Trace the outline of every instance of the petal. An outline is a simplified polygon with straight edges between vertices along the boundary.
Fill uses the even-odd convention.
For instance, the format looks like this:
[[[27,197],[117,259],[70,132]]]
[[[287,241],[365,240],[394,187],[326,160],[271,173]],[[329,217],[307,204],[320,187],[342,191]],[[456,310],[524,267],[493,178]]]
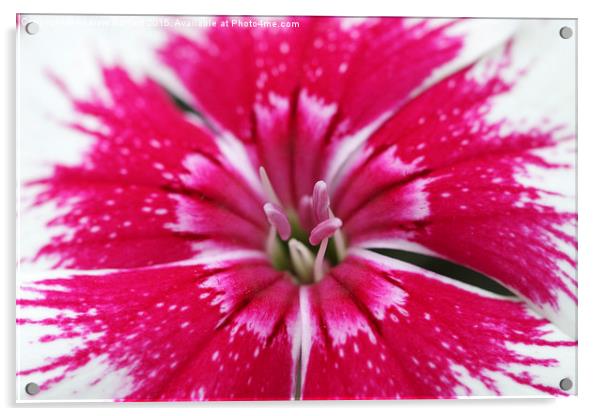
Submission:
[[[301,196],[309,194],[314,183],[330,169],[329,159],[339,157],[341,144],[359,131],[384,117],[403,102],[420,87],[450,71],[469,62],[510,34],[514,26],[503,21],[494,21],[485,25],[491,34],[486,41],[469,33],[476,29],[484,30],[483,23],[477,24],[473,21],[418,20],[393,18],[372,19],[319,17],[311,18],[244,18],[250,21],[271,21],[281,26],[272,29],[231,27],[221,27],[222,22],[240,21],[237,17],[217,19],[217,25],[192,38],[181,34],[173,34],[169,43],[160,52],[161,57],[176,73],[196,98],[196,105],[212,119],[221,131],[227,131],[247,143],[258,164],[265,167],[285,205],[296,204]],[[337,139],[326,153],[325,146],[333,137]],[[280,25],[296,23],[300,26],[285,28]],[[327,158],[314,158],[322,152]]]
[[[56,166],[51,177],[32,182],[42,187],[34,200],[34,206],[47,208],[54,203],[58,208],[47,224],[54,229],[63,228],[35,254],[36,258],[53,256],[52,265],[79,268],[135,267],[170,262],[190,258],[197,251],[193,246],[197,241],[214,240],[215,244],[262,248],[267,230],[261,207],[261,200],[223,156],[212,136],[204,129],[186,118],[159,85],[149,79],[136,83],[122,68],[104,68],[104,89],[96,96],[87,100],[72,98],[79,118],[71,126],[81,133],[80,140],[87,136],[93,139],[78,164]],[[51,137],[59,146],[63,143],[59,138]]]
[[[285,205],[291,205],[290,128],[293,90],[297,84],[299,68],[309,26],[304,18],[299,28],[266,29],[262,28],[221,27],[221,23],[239,20],[239,18],[216,18],[217,26],[204,31],[193,38],[172,32],[169,42],[159,53],[163,61],[174,70],[188,90],[194,95],[198,107],[207,114],[220,131],[227,131],[243,141],[254,143],[248,150],[256,155],[257,167],[265,167],[278,194]],[[287,22],[289,19],[268,19],[277,22]],[[244,18],[249,21],[267,20],[258,18]]]
[[[569,334],[575,331],[576,275],[576,219],[574,195],[575,162],[573,124],[570,107],[574,100],[553,104],[554,98],[539,93],[545,78],[548,90],[566,82],[570,74],[570,63],[565,63],[567,50],[538,38],[536,49],[530,39],[540,26],[536,25],[512,44],[474,67],[457,73],[431,88],[411,102],[372,137],[333,197],[333,209],[345,224],[345,231],[353,243],[368,247],[384,247],[410,249],[441,256],[479,271],[497,280],[519,294]],[[542,113],[521,111],[520,117],[510,111],[514,107],[521,109],[525,100]],[[541,51],[542,55],[535,63],[524,56],[524,49]],[[551,61],[563,62],[551,78],[545,75]],[[547,29],[542,36],[556,41],[556,34]],[[540,106],[532,101],[539,96],[549,102]]]
[[[311,117],[308,121],[315,125],[317,116],[321,113],[331,117],[328,104],[337,105],[337,113],[333,116],[332,137],[310,136],[310,143],[325,154],[320,161],[318,173],[311,171],[311,165],[306,167],[317,178],[311,178],[310,183],[319,178],[325,178],[328,183],[336,184],[338,176],[345,172],[347,159],[353,156],[354,151],[385,121],[409,100],[442,78],[473,62],[487,51],[502,43],[514,32],[516,23],[506,20],[460,19],[456,20],[436,19],[396,19],[384,18],[379,20],[365,19],[365,25],[359,24],[355,27],[345,18],[346,25],[350,26],[351,37],[359,29],[359,46],[349,61],[347,56],[341,56],[342,63],[350,63],[349,69],[342,78],[340,91],[326,86],[326,93],[319,91],[310,95],[308,113]],[[331,89],[336,94],[341,94],[338,100],[331,101],[329,96]],[[298,158],[308,153],[307,143],[303,143],[306,152],[297,151]],[[354,43],[346,39],[342,40],[343,45]],[[335,66],[333,72],[340,70],[341,66]],[[297,172],[303,172],[303,168],[297,168]],[[307,185],[297,184],[300,189]],[[481,36],[484,31],[488,36]],[[362,30],[363,25],[369,29]],[[344,54],[347,48],[342,48]],[[300,115],[302,110],[299,104]]]
[[[446,398],[471,395],[565,395],[557,386],[562,377],[575,376],[575,343],[543,319],[538,317],[519,301],[494,295],[377,254],[356,250],[317,285],[302,289],[300,306],[304,336],[311,336],[311,343],[303,342],[303,399],[333,399]]]
[[[80,156],[82,146],[89,145],[87,141],[74,131],[66,130],[57,120],[64,122],[73,122],[73,103],[55,83],[50,82],[49,75],[64,82],[74,96],[80,97],[89,96],[91,87],[103,84],[103,73],[99,70],[102,65],[127,67],[129,72],[138,76],[152,73],[154,78],[161,78],[163,86],[171,74],[163,65],[157,65],[154,49],[163,41],[163,31],[149,26],[156,26],[157,16],[128,16],[126,25],[123,16],[76,16],[38,15],[23,15],[22,18],[35,21],[43,32],[43,36],[28,36],[24,33],[18,39],[19,65],[23,70],[18,84],[20,119],[18,128],[21,148],[20,157],[21,174],[27,179],[38,178],[47,173],[52,165],[48,164],[49,156],[55,161],[71,163]],[[77,37],[72,36],[74,26],[78,26]],[[68,47],[57,47],[57,45],[68,45]],[[55,141],[58,136],[62,142]]]
[[[264,259],[247,257],[227,260],[214,259],[203,265],[172,265],[119,272],[107,272],[23,282],[19,302],[20,359],[18,372],[20,387],[33,380],[42,387],[37,399],[105,399],[141,401],[174,400],[289,399],[293,393],[296,357],[292,348],[296,337],[297,289],[283,273],[275,271]]]
[[[414,94],[455,67],[465,65],[488,48],[483,44],[477,45],[469,41],[469,22],[421,19],[386,18],[374,19],[337,18],[321,21],[314,30],[305,61],[297,107],[297,140],[294,144],[296,192],[298,197],[309,193],[316,180],[326,178],[329,184],[350,152],[379,125]],[[492,24],[489,48],[502,40],[497,37],[497,24]],[[509,34],[507,25],[501,25],[502,39]],[[314,154],[321,154],[322,158],[314,158]]]

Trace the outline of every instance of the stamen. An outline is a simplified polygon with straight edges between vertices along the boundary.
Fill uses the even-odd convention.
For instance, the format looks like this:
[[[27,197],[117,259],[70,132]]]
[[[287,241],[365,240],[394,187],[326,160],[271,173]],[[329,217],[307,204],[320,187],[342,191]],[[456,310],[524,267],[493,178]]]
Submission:
[[[328,244],[328,239],[342,226],[342,222],[339,218],[333,217],[323,221],[315,227],[311,232],[309,240],[312,245],[316,245],[320,242],[320,246],[314,264],[313,274],[315,282],[319,282],[324,276],[324,258]]]
[[[289,239],[291,235],[292,230],[286,214],[280,206],[267,202],[263,208],[269,222],[276,230],[281,239],[285,241]]]
[[[308,283],[317,282],[322,279],[330,264],[325,259],[328,248],[329,240],[333,236],[336,256],[332,261],[339,262],[345,257],[345,242],[341,231],[342,221],[336,217],[330,208],[330,200],[326,182],[320,180],[315,183],[312,194],[302,196],[298,205],[298,211],[287,214],[276,194],[264,167],[259,167],[259,174],[265,196],[269,201],[264,204],[263,208],[268,221],[271,225],[267,245],[267,250],[272,259],[273,264],[280,270],[289,269],[298,279],[300,283]],[[311,230],[309,237],[309,243],[314,246],[319,246],[316,255],[303,243],[291,237],[293,232],[293,225],[297,231],[299,225],[305,230]],[[288,251],[284,245],[281,241],[288,241]],[[300,234],[304,240],[306,234],[299,230]]]
[[[290,239],[288,242],[289,250],[294,271],[303,283],[310,283],[311,281],[312,271],[315,259],[313,253],[302,243],[295,239]]]
[[[259,174],[262,187],[267,197],[269,202],[282,207],[282,204],[277,196],[275,191],[270,181],[265,169],[262,165],[259,169]]]
[[[314,282],[319,282],[324,276],[324,265],[323,267],[325,253],[328,243],[328,238],[326,238],[321,241],[320,245],[314,265],[313,272]]]
[[[313,228],[310,235],[309,240],[312,245],[316,245],[322,241],[332,236],[342,225],[342,221],[338,218],[334,217],[323,221]]]
[[[319,181],[315,183],[313,191],[313,208],[317,223],[323,221],[329,218],[329,211],[330,201],[327,189],[327,184],[323,181]]]

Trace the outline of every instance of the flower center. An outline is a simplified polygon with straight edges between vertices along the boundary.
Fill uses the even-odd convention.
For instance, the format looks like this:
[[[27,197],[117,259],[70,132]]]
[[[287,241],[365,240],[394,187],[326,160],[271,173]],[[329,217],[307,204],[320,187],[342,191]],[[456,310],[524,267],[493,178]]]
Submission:
[[[326,184],[323,180],[315,183],[312,195],[304,195],[300,200],[296,209],[285,210],[274,189],[264,168],[260,167],[259,174],[263,190],[268,201],[263,208],[270,227],[266,245],[266,250],[276,268],[280,270],[288,270],[294,277],[299,284],[310,284],[319,282],[330,267],[335,265],[344,258],[346,249],[343,235],[341,231],[342,221],[334,215],[330,207],[330,200]]]

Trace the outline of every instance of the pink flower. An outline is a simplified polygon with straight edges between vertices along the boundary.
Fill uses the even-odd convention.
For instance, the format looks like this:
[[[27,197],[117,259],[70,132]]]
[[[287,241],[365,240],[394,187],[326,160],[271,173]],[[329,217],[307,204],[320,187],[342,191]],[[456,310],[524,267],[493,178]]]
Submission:
[[[53,233],[32,258],[23,258],[19,296],[20,381],[40,383],[40,398],[105,398],[134,401],[181,400],[447,398],[468,395],[567,394],[557,386],[562,377],[574,377],[576,288],[576,214],[574,204],[574,138],[572,119],[550,109],[556,92],[541,88],[550,60],[560,48],[537,46],[540,61],[525,57],[534,50],[533,36],[547,36],[557,28],[533,23],[519,32],[507,21],[306,18],[273,20],[278,23],[299,22],[299,27],[269,28],[219,27],[225,17],[199,35],[171,32],[159,52],[161,63],[175,72],[190,107],[184,111],[155,79],[133,76],[120,65],[102,67],[103,82],[90,95],[70,91],[69,79],[54,78],[73,105],[69,130],[90,140],[76,163],[55,164],[52,173],[26,184],[36,192],[32,210],[22,212],[25,217],[52,208],[44,228]],[[501,296],[374,250],[403,250],[440,258],[477,271],[500,283],[517,296]],[[43,262],[54,269],[28,273],[27,265]]]

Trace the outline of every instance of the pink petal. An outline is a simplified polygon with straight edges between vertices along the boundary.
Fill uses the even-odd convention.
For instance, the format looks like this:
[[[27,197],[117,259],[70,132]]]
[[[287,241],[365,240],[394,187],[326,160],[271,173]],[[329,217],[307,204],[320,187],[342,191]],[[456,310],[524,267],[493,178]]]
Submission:
[[[331,187],[347,159],[364,140],[397,109],[408,101],[410,97],[440,79],[472,62],[491,47],[500,43],[512,33],[512,24],[468,20],[414,19],[393,18],[371,19],[322,19],[313,36],[314,41],[308,52],[297,109],[297,136],[304,139],[295,141],[295,186],[299,194],[309,193],[315,181],[324,178]],[[318,160],[314,154],[322,154]],[[488,37],[481,36],[487,31]]]
[[[309,194],[314,183],[326,173],[324,169],[339,152],[343,141],[380,118],[406,100],[411,91],[421,85],[432,71],[453,59],[461,50],[462,38],[448,34],[446,25],[436,28],[431,26],[432,22],[424,21],[413,27],[406,19],[347,19],[334,18],[318,20],[302,71],[301,88],[297,109],[297,136],[304,139],[294,142],[295,168],[295,186],[299,194]],[[315,154],[322,154],[316,159]]]
[[[168,45],[159,52],[163,60],[174,70],[197,100],[198,107],[209,115],[221,130],[228,131],[239,139],[253,144],[249,151],[256,154],[259,161],[257,167],[264,166],[282,202],[288,206],[292,201],[291,176],[291,154],[290,113],[294,105],[294,90],[297,85],[298,75],[307,34],[311,26],[306,19],[295,19],[301,21],[302,27],[273,30],[258,30],[233,27],[225,31],[220,27],[207,30],[197,39],[190,39],[181,35],[172,35]],[[218,23],[230,18],[220,18]]]
[[[360,19],[347,19],[334,18],[320,20],[308,49],[309,56],[303,74],[303,84],[307,89],[309,95],[316,95],[327,102],[340,102],[341,121],[346,120],[345,130],[350,133],[366,125],[404,100],[413,89],[420,85],[433,70],[454,58],[462,48],[462,39],[458,36],[451,36],[446,33],[455,22],[436,26],[433,21],[425,20],[415,24],[404,18]],[[374,94],[378,94],[379,100],[374,100]]]
[[[159,53],[163,61],[173,69],[197,100],[197,105],[214,119],[220,128],[229,131],[243,141],[249,141],[252,137],[251,117],[254,111],[253,106],[258,98],[262,98],[260,103],[267,104],[268,92],[285,96],[289,94],[297,77],[288,76],[294,67],[279,68],[280,64],[294,63],[300,52],[298,42],[304,42],[303,38],[308,30],[306,19],[299,19],[302,23],[301,28],[289,29],[284,28],[276,31],[235,27],[225,30],[219,27],[220,23],[231,19],[226,17],[216,18],[218,27],[205,29],[193,38],[171,32],[169,42]],[[282,47],[285,43],[287,47],[284,54]],[[258,18],[246,18],[257,22]]]
[[[187,156],[183,163],[186,170],[191,173],[180,176],[186,188],[215,201],[219,201],[220,204],[239,216],[258,225],[265,224],[264,214],[261,209],[263,200],[251,187],[235,168],[224,162],[218,162],[207,156],[198,153],[194,153]]]
[[[76,174],[72,177],[71,172],[65,171],[55,175],[48,187],[39,194],[37,204],[44,205],[50,201],[56,201],[62,214],[56,214],[48,224],[50,230],[56,229],[60,232],[44,245],[37,254],[36,259],[50,259],[55,267],[87,269],[102,268],[136,267],[170,262],[184,259],[192,256],[192,248],[188,239],[171,231],[168,226],[177,219],[177,207],[167,193],[134,185],[104,183],[87,180],[85,176]]]
[[[257,155],[258,165],[264,165],[285,206],[289,206],[303,195],[308,194],[318,178],[321,159],[314,156],[324,150],[326,144],[333,134],[338,138],[352,134],[402,103],[414,89],[421,85],[434,70],[456,57],[462,46],[461,36],[447,33],[456,22],[441,24],[426,20],[417,24],[398,18],[377,19],[303,18],[286,18],[278,20],[299,22],[301,27],[274,31],[235,28],[224,30],[219,27],[206,30],[198,39],[190,39],[182,35],[172,35],[169,44],[159,52],[163,60],[173,69],[196,98],[198,107],[212,118],[220,128],[251,144],[249,150]],[[380,100],[372,100],[376,93]]]
[[[483,80],[482,67],[461,71],[431,88],[406,106],[370,138],[362,155],[342,182],[333,199],[334,211],[345,221],[345,230],[352,243],[370,247],[410,248],[438,254],[491,276],[526,298],[569,333],[573,333],[576,282],[575,277],[576,257],[575,210],[571,195],[562,189],[565,180],[561,178],[574,172],[571,146],[575,142],[570,129],[547,124],[540,119],[529,129],[506,120],[494,122],[484,116],[495,98],[511,97],[515,84],[521,81],[515,73],[510,79],[504,72],[513,56],[510,48],[481,65],[490,69]],[[568,157],[568,161],[553,160],[558,154]],[[477,81],[475,73],[482,73]]]
[[[302,289],[301,308],[305,322],[304,335],[310,334],[312,342],[304,342],[303,399],[334,399],[447,398],[466,395],[567,394],[558,388],[559,379],[574,371],[575,344],[546,321],[537,317],[521,302],[492,295],[409,265],[368,252],[356,252],[334,269],[320,284]]]
[[[34,327],[36,336],[27,347],[28,351],[43,351],[47,353],[37,367],[20,367],[20,379],[35,378],[43,390],[39,397],[65,397],[64,384],[76,386],[68,391],[76,397],[86,393],[110,375],[113,381],[107,387],[115,391],[107,398],[131,401],[289,399],[293,393],[295,360],[292,341],[297,310],[297,289],[285,276],[263,260],[216,261],[210,266],[169,266],[99,275],[49,279],[26,285],[22,289],[24,294],[30,292],[35,296],[19,300],[21,332]],[[88,380],[85,371],[79,371],[99,359],[108,370],[96,380]],[[68,345],[57,349],[63,340],[70,340]],[[43,309],[45,318],[38,318]]]
[[[159,85],[148,79],[135,83],[126,71],[119,67],[103,69],[104,85],[100,86],[103,95],[109,95],[108,99],[100,99],[97,93],[86,99],[73,97],[75,111],[79,117],[72,123],[73,127],[95,139],[94,146],[87,154],[85,170],[92,175],[101,176],[107,181],[135,183],[142,185],[157,185],[175,187],[181,186],[179,173],[187,173],[182,166],[183,159],[192,152],[201,153],[211,157],[217,156],[218,151],[213,138],[207,131],[190,122]],[[90,118],[94,119],[96,127],[88,127]]]
[[[308,195],[304,195],[300,200],[298,209],[300,224],[305,229],[312,229],[315,224],[315,218],[312,200],[312,197]]]
[[[167,226],[172,232],[188,236],[193,242],[206,240],[224,243],[237,247],[263,250],[267,230],[267,223],[265,222],[259,226],[243,219],[218,205],[184,195],[174,195],[170,198],[177,202],[177,220]]]
[[[105,68],[104,72],[105,92],[110,95],[110,100],[101,100],[98,95],[86,100],[72,97],[78,118],[71,126],[93,140],[79,166],[56,166],[53,176],[31,183],[40,186],[33,205],[45,208],[54,204],[59,209],[49,223],[49,229],[58,231],[39,251],[36,258],[49,257],[56,266],[83,268],[137,267],[188,259],[196,252],[193,246],[196,241],[214,240],[213,244],[262,247],[266,228],[260,200],[235,170],[224,161],[210,134],[189,121],[159,86],[148,79],[136,84],[122,68]],[[94,118],[97,128],[86,127],[78,121],[83,117]],[[190,205],[199,210],[190,213]]]

